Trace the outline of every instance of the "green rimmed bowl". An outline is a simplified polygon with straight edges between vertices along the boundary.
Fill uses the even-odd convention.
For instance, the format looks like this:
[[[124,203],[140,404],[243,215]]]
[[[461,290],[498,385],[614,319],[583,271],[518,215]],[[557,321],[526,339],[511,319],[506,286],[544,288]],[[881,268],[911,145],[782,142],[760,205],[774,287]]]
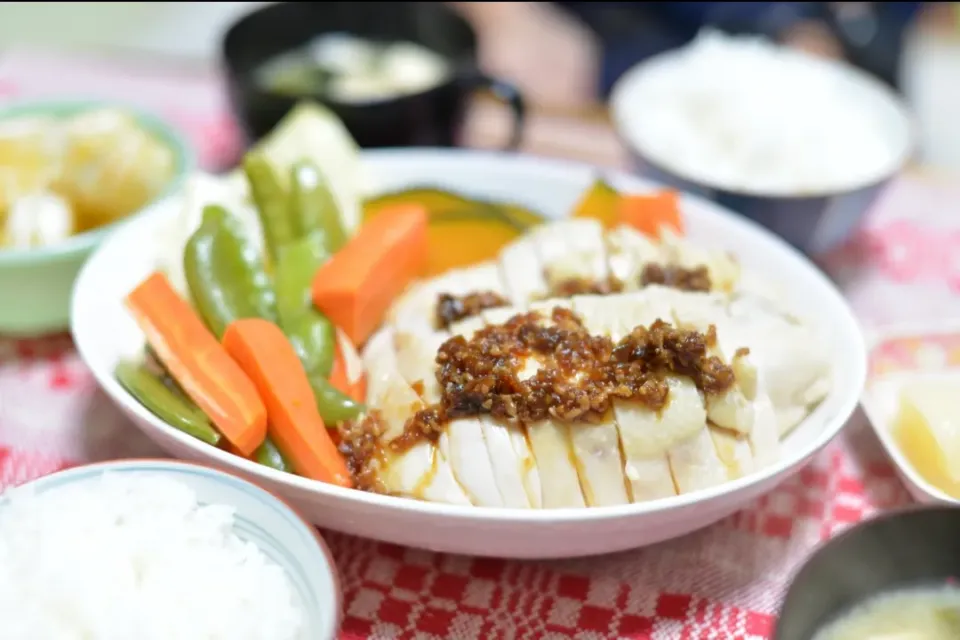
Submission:
[[[186,178],[195,168],[195,154],[184,138],[170,125],[158,117],[126,104],[104,101],[50,100],[39,102],[21,102],[0,106],[0,121],[29,116],[42,116],[65,118],[95,109],[116,108],[131,114],[139,124],[172,150],[175,164],[173,176],[164,190],[150,203],[117,221],[74,236],[58,244],[34,249],[0,249],[0,336],[30,336],[66,330],[69,326],[69,311],[73,284],[85,260],[107,235],[158,200],[181,188]]]

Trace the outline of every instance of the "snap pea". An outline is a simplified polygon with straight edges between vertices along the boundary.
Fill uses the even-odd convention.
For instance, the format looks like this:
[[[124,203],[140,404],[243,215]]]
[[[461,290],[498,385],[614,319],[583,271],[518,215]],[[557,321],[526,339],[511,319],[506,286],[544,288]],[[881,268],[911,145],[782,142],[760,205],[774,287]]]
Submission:
[[[315,164],[307,160],[301,160],[291,167],[290,214],[297,234],[302,237],[312,233],[322,234],[328,253],[332,255],[346,243],[347,237],[343,225],[339,208],[323,174]]]
[[[333,387],[325,377],[314,373],[308,373],[308,378],[316,400],[318,410],[326,425],[334,425],[340,422],[354,418],[362,412],[365,406],[356,402]]]
[[[248,152],[243,159],[243,168],[248,180],[253,200],[258,212],[266,243],[268,254],[272,261],[276,258],[281,247],[296,237],[294,226],[290,215],[290,199],[287,191],[277,174],[264,156],[256,152]]]
[[[313,307],[310,295],[311,281],[316,270],[328,257],[321,234],[313,233],[283,246],[280,253],[275,272],[275,287],[279,324],[289,339],[307,371],[325,376],[329,375],[335,358],[336,334],[333,323]]]
[[[293,467],[287,459],[277,447],[273,441],[268,437],[255,452],[254,459],[260,464],[283,472],[294,473]]]
[[[281,249],[275,268],[274,280],[278,316],[281,320],[298,316],[306,309],[313,308],[311,297],[311,288],[313,277],[318,268],[327,261],[330,255],[326,248],[326,241],[320,233],[313,233],[289,243]]]
[[[194,303],[208,327],[219,339],[233,319],[256,317],[274,319],[275,299],[270,279],[256,250],[248,241],[231,215],[219,205],[209,205],[204,208],[201,225],[187,242],[184,252],[184,269],[190,293]]]
[[[142,404],[160,418],[172,426],[215,447],[220,442],[221,436],[214,428],[206,415],[186,397],[179,394],[170,388],[157,376],[150,372],[146,365],[129,361],[120,361],[115,370],[115,375],[122,386]]]

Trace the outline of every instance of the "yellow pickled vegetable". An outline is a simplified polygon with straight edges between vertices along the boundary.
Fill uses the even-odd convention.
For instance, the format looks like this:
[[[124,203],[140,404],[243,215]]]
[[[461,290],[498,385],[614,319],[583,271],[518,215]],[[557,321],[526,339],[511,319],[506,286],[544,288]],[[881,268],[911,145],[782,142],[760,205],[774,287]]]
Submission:
[[[893,426],[893,435],[904,454],[919,474],[931,484],[953,497],[960,498],[960,399],[960,379],[933,379],[914,382],[904,387],[901,392],[899,411]]]

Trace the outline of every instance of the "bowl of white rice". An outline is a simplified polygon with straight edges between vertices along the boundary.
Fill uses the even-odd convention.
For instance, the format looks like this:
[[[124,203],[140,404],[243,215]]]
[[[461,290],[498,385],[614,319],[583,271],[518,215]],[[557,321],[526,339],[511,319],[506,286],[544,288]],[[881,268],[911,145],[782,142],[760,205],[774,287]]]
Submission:
[[[340,620],[340,592],[331,555],[315,529],[270,493],[233,475],[195,464],[161,460],[136,460],[97,464],[65,470],[0,494],[0,616],[3,640],[323,640],[335,638]]]
[[[632,152],[638,170],[649,177],[710,198],[756,221],[807,253],[823,252],[847,240],[884,185],[904,167],[913,153],[915,136],[912,118],[900,98],[883,84],[846,63],[817,59],[758,38],[726,35],[708,30],[687,46],[649,59],[624,74],[614,88],[610,100],[612,116],[619,133]]]

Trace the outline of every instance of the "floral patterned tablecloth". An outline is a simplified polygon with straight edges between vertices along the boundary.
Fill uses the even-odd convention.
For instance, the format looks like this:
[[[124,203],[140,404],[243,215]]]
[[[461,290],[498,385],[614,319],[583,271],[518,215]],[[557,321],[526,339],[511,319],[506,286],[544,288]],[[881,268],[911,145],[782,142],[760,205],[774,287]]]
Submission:
[[[345,599],[343,638],[437,638],[466,639],[577,638],[734,639],[751,640],[768,638],[788,578],[818,542],[874,513],[910,502],[859,411],[841,436],[801,472],[741,512],[705,530],[648,548],[600,558],[543,562],[520,562],[450,556],[397,547],[329,532],[325,535],[339,566]],[[870,217],[856,242],[824,259],[866,326],[960,317],[960,214],[960,189],[936,177],[912,173],[893,185]],[[73,350],[68,335],[26,340],[0,339],[0,490],[65,467],[89,461],[160,454],[111,406]],[[0,99],[70,94],[120,99],[150,106],[183,128],[197,144],[204,166],[215,168],[235,157],[240,144],[215,78],[146,71],[47,56],[0,56]]]

